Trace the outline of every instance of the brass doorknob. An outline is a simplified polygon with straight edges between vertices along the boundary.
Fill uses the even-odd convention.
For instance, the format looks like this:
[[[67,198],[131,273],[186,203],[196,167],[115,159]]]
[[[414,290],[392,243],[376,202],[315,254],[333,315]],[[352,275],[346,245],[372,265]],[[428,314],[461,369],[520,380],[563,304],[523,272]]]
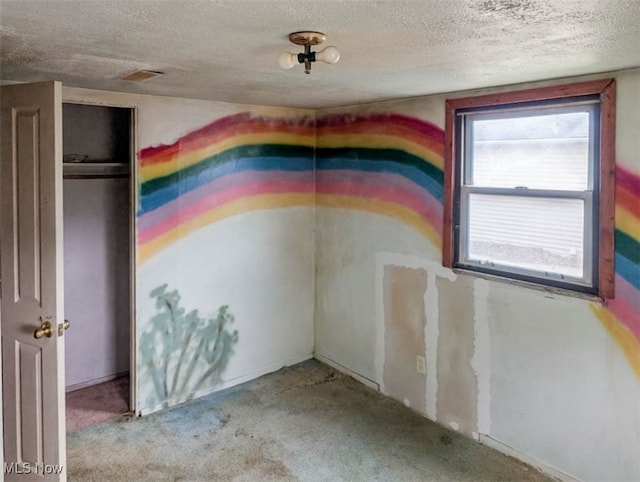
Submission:
[[[65,319],[63,325],[64,329],[67,330],[70,326],[70,324],[69,320]]]
[[[53,332],[52,327],[50,322],[46,321],[44,322],[43,322],[39,328],[35,330],[34,335],[35,338],[38,339],[45,337],[51,337]]]

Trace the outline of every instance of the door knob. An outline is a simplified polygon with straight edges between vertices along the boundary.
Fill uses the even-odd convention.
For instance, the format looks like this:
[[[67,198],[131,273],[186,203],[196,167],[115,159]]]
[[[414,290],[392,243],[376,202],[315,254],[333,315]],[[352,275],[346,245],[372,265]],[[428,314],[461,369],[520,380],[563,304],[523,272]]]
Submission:
[[[34,335],[35,338],[38,339],[45,337],[51,337],[53,332],[51,324],[49,321],[44,321],[39,328],[35,330]]]
[[[53,333],[53,329],[51,323],[48,321],[44,321],[38,329],[35,330],[34,335],[35,338],[38,339],[45,337],[51,337]],[[63,330],[67,330],[70,326],[70,321],[65,319],[63,324],[58,326],[58,336],[62,336]]]
[[[58,325],[58,337],[62,337],[64,335],[64,331],[68,329],[70,327],[70,323],[66,318],[63,323],[59,324]]]

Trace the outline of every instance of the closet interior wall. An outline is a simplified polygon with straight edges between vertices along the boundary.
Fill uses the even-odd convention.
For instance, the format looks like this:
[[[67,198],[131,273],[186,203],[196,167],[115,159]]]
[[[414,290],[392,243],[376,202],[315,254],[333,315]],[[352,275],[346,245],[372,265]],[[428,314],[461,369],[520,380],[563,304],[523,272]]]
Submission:
[[[63,173],[65,304],[65,316],[72,324],[66,335],[66,388],[71,390],[99,383],[128,373],[130,364],[130,162],[131,109],[65,103],[63,107]]]

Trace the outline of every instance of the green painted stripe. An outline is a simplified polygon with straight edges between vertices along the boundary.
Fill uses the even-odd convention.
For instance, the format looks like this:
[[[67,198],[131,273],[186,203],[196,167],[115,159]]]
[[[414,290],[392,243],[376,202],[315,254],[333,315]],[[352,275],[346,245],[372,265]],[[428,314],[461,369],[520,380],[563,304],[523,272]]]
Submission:
[[[443,183],[443,171],[426,159],[414,155],[400,149],[357,148],[318,148],[316,151],[316,156],[318,160],[327,159],[351,159],[355,160],[360,159],[374,161],[389,161],[396,162],[414,167],[423,172],[436,181],[441,184]]]
[[[622,231],[616,229],[615,234],[615,251],[626,258],[634,264],[640,264],[640,243],[630,236]]]
[[[272,157],[305,157],[309,159],[313,159],[314,150],[312,147],[280,144],[249,144],[231,148],[215,155],[206,158],[196,163],[162,177],[155,178],[142,183],[140,189],[141,196],[145,196],[158,190],[172,185],[180,178],[195,176],[215,166],[243,158]]]

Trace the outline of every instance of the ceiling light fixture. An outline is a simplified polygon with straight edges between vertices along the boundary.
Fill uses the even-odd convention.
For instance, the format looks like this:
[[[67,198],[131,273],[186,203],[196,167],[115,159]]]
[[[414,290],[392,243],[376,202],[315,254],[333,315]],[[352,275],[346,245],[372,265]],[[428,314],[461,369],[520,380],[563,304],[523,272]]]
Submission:
[[[295,44],[304,46],[304,53],[297,54],[288,52],[283,52],[279,58],[279,63],[282,69],[288,70],[296,65],[301,64],[305,64],[305,73],[310,74],[312,63],[318,60],[330,64],[334,64],[338,62],[340,58],[340,52],[335,46],[329,46],[318,52],[311,52],[311,46],[320,44],[324,42],[326,38],[324,33],[312,31],[300,31],[291,33],[288,37],[291,42]]]

